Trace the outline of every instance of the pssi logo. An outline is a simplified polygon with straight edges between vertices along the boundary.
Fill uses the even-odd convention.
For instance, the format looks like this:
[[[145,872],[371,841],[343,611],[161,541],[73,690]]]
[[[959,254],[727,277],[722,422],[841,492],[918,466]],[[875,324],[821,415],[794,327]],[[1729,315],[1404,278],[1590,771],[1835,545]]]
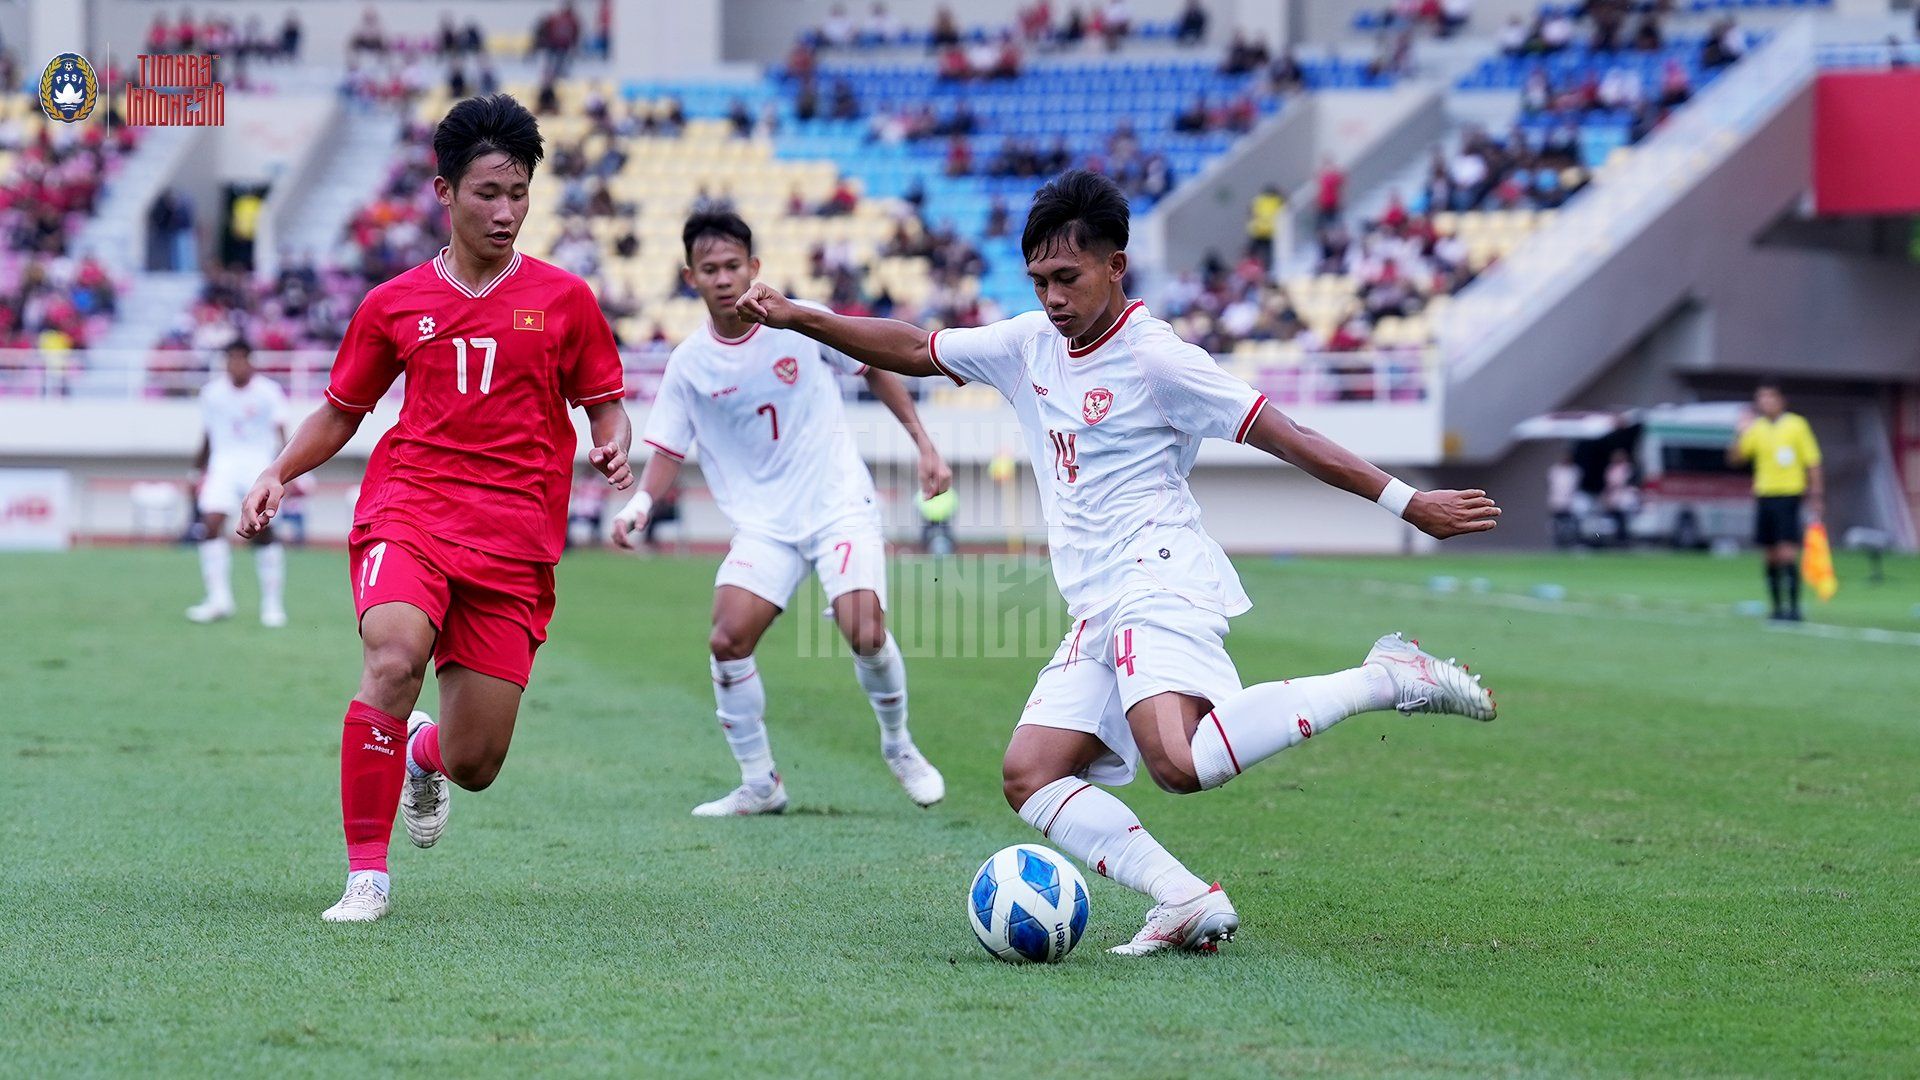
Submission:
[[[71,52],[58,54],[46,65],[39,86],[39,104],[48,119],[70,124],[84,120],[92,114],[97,103],[99,87],[95,71],[84,56]]]
[[[793,357],[783,357],[773,364],[773,370],[777,377],[785,384],[792,385],[797,381],[799,370],[797,359]]]

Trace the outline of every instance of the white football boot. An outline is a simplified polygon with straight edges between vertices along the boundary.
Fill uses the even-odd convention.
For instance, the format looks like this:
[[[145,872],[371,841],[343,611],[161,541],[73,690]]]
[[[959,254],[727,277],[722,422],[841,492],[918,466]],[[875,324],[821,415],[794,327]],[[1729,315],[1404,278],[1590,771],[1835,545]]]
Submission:
[[[372,922],[386,915],[390,908],[389,895],[380,889],[371,872],[350,874],[349,883],[340,901],[322,913],[323,920],[336,923],[351,922]]]
[[[779,780],[776,774],[776,782],[772,790],[763,796],[744,784],[719,799],[696,806],[692,812],[693,816],[704,817],[721,817],[766,814],[780,814],[787,808],[788,800],[783,781]]]
[[[909,744],[898,752],[883,754],[889,767],[913,801],[921,807],[929,807],[944,799],[945,785],[942,775],[913,745]]]
[[[415,778],[409,770],[403,781],[400,805],[410,840],[418,848],[428,848],[438,841],[450,814],[450,782],[444,775],[436,772]],[[420,728],[432,722],[428,714],[415,710],[408,719],[407,761],[411,761],[411,741]]]
[[[186,616],[190,621],[200,624],[208,624],[234,617],[236,607],[230,602],[222,604],[209,599],[187,609]]]
[[[1397,632],[1378,638],[1364,662],[1379,665],[1390,675],[1396,691],[1395,708],[1403,714],[1436,713],[1459,715],[1482,721],[1493,721],[1497,714],[1497,706],[1491,690],[1480,685],[1480,676],[1470,674],[1467,668],[1453,659],[1442,661],[1420,649],[1417,640],[1410,641]]]
[[[1141,956],[1172,949],[1211,953],[1217,951],[1218,942],[1230,941],[1240,928],[1238,915],[1219,884],[1215,882],[1209,890],[1181,904],[1158,904],[1148,911],[1144,927],[1127,943],[1110,949],[1111,954]]]
[[[260,615],[260,621],[263,627],[270,628],[285,628],[288,624],[288,617],[283,606],[277,605],[273,606],[263,606]]]

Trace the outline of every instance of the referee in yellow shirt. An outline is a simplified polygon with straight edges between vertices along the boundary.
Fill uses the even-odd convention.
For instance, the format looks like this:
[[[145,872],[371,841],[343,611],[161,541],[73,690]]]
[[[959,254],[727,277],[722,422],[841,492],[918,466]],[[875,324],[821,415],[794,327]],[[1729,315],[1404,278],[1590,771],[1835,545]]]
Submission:
[[[1754,402],[1758,415],[1744,422],[1727,456],[1735,466],[1753,462],[1756,503],[1756,542],[1762,549],[1772,601],[1773,620],[1801,621],[1799,551],[1803,533],[1803,503],[1806,520],[1820,521],[1824,507],[1824,484],[1819,446],[1805,418],[1786,410],[1786,400],[1778,386],[1764,383],[1756,390]]]

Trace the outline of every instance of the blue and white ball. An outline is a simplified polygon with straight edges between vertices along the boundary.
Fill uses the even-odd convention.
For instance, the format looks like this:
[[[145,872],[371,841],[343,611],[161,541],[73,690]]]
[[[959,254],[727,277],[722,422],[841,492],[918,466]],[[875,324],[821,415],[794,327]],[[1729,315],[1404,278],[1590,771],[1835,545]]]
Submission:
[[[1024,844],[1003,848],[983,864],[973,881],[968,900],[968,918],[978,940],[995,957],[1012,963],[1055,962],[1064,958],[1081,939],[1089,918],[1088,895],[1084,878],[1066,857],[1042,845]]]

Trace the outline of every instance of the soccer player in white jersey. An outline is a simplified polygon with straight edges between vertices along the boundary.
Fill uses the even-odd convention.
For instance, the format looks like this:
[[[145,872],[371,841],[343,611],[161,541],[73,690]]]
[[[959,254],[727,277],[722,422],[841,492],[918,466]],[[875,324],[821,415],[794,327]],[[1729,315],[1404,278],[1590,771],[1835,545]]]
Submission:
[[[1144,829],[1131,809],[1097,784],[1124,785],[1142,762],[1162,789],[1185,794],[1219,787],[1255,764],[1358,713],[1392,708],[1494,719],[1493,696],[1459,665],[1433,657],[1394,633],[1379,638],[1360,665],[1339,673],[1243,686],[1223,644],[1228,619],[1251,607],[1230,562],[1204,530],[1187,479],[1202,438],[1247,442],[1322,481],[1374,501],[1436,538],[1493,529],[1500,511],[1482,491],[1416,491],[1311,430],[1300,427],[1123,293],[1129,216],[1123,193],[1104,176],[1078,170],[1062,175],[1036,193],[1021,242],[1041,309],[984,327],[928,332],[901,321],[841,317],[795,304],[764,284],[753,284],[737,305],[749,322],[793,329],[878,368],[992,384],[1012,405],[1021,424],[1046,515],[1053,572],[1074,620],[1052,661],[1043,668],[1003,758],[1003,793],[1024,820],[1096,871],[1154,899],[1142,931],[1114,952],[1136,956],[1168,949],[1210,951],[1237,931],[1240,919],[1220,887],[1193,874]]]
[[[717,577],[710,643],[718,720],[742,772],[740,787],[693,810],[696,817],[781,813],[789,800],[771,753],[765,724],[766,692],[752,654],[811,566],[820,580],[839,628],[853,649],[856,675],[880,724],[882,757],[915,803],[928,807],[944,797],[944,779],[915,747],[907,727],[907,694],[902,656],[885,623],[886,571],[884,543],[873,481],[846,428],[837,374],[862,374],[875,397],[887,405],[919,448],[919,481],[928,496],[947,490],[952,473],[921,426],[912,398],[896,376],[855,361],[795,332],[744,323],[734,303],[759,270],[749,227],[735,213],[695,213],[683,229],[684,279],[706,302],[711,321],[674,349],[646,425],[645,440],[653,451],[640,479],[640,490],[612,522],[615,543],[631,548],[655,501],[670,488],[686,456],[695,449],[714,498],[737,530]]]
[[[225,373],[215,376],[199,393],[204,435],[194,461],[197,502],[206,536],[198,546],[206,598],[186,611],[189,619],[197,623],[209,623],[234,616],[235,607],[230,580],[231,547],[226,525],[237,516],[253,481],[286,443],[287,398],[279,384],[253,370],[250,346],[238,338],[225,348]],[[252,541],[261,597],[260,621],[266,627],[285,627],[287,620],[284,603],[285,552],[268,528]]]

